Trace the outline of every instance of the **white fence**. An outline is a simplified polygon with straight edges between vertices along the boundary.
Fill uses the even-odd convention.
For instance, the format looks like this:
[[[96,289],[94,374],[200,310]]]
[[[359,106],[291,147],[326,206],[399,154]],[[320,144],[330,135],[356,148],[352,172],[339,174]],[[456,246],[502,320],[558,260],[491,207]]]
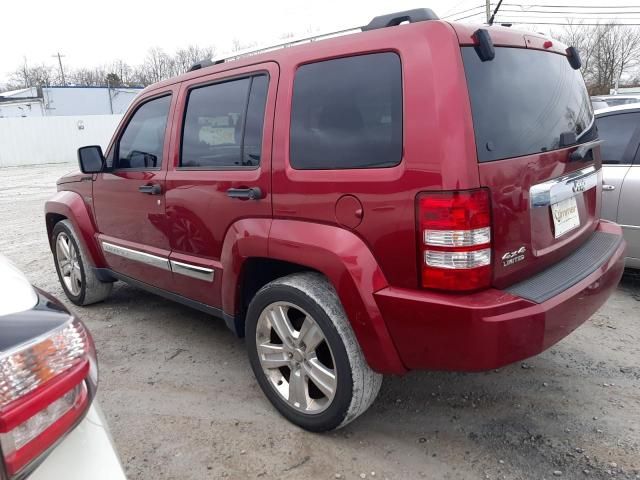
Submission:
[[[82,146],[89,145],[100,145],[105,149],[122,115],[86,115],[80,116],[28,117],[24,118],[0,118],[0,167],[52,163],[60,163],[75,162],[77,158],[77,149]]]

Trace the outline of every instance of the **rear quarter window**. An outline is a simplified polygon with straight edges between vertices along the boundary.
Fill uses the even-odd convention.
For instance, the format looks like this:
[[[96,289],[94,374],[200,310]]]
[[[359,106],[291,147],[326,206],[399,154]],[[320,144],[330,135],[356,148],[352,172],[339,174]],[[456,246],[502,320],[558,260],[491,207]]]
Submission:
[[[385,52],[330,60],[301,66],[296,72],[292,102],[290,141],[290,163],[294,169],[349,169],[391,167],[400,163],[402,154],[402,79],[400,59],[397,54]]]

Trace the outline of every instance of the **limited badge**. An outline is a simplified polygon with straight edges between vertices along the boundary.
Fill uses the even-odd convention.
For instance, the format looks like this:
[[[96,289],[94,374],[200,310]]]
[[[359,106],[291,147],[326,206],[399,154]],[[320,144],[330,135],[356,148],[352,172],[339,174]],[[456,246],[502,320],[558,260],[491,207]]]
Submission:
[[[525,258],[526,250],[527,249],[523,246],[518,249],[510,252],[506,252],[502,257],[502,261],[503,267],[507,267],[524,260]]]

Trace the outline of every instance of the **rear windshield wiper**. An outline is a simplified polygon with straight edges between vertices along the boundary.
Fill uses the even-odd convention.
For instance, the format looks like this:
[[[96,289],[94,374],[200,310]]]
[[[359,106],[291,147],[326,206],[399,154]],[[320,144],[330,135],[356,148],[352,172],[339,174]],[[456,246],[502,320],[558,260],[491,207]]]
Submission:
[[[580,161],[584,160],[589,152],[595,147],[599,145],[604,141],[601,140],[596,140],[587,142],[580,145],[574,151],[570,153],[569,157],[569,161]]]

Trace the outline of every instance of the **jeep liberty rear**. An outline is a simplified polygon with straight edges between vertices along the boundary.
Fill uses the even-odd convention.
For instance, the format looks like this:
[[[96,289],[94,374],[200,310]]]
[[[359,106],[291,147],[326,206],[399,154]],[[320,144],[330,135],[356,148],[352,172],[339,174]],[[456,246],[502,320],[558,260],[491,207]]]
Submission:
[[[421,9],[377,17],[360,32],[198,64],[184,75],[148,87],[130,107],[104,156],[99,147],[85,147],[78,153],[82,172],[59,180],[57,195],[47,203],[47,226],[52,246],[65,218],[64,232],[79,252],[80,276],[74,277],[74,291],[66,289],[68,268],[52,248],[62,285],[72,302],[84,305],[107,297],[111,281],[124,281],[223,318],[236,335],[245,336],[252,369],[265,395],[286,418],[308,430],[319,431],[343,427],[367,409],[380,389],[381,374],[403,374],[412,369],[488,370],[535,355],[562,339],[590,317],[606,300],[622,277],[624,244],[619,226],[600,220],[601,160],[593,114],[579,68],[578,52],[548,38],[506,28],[452,24],[438,20],[431,10]]]

